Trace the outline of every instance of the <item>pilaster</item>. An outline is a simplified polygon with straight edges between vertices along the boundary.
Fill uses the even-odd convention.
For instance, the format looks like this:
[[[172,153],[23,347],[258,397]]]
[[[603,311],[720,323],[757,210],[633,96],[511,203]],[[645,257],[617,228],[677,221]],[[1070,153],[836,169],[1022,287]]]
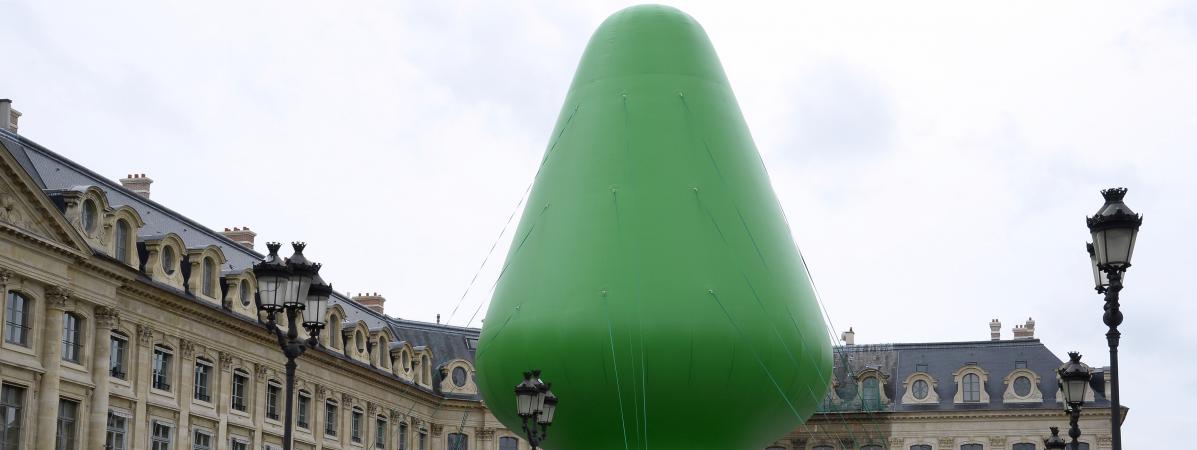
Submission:
[[[219,418],[217,434],[215,438],[217,441],[216,446],[217,450],[228,450],[230,437],[228,433],[228,418],[231,400],[231,374],[232,356],[226,352],[220,352],[218,356],[218,369],[216,386],[214,394],[216,396],[217,414]]]
[[[149,436],[150,428],[147,407],[147,402],[151,379],[151,372],[154,330],[150,325],[136,324],[137,336],[134,353],[136,358],[136,363],[133,367],[132,373],[136,398],[134,416],[130,428],[130,436],[139,437]],[[130,439],[130,449],[135,450],[145,450],[148,444],[145,438]]]
[[[44,373],[41,379],[37,415],[36,445],[39,450],[53,450],[56,442],[56,431],[60,385],[60,379],[63,315],[68,306],[71,293],[68,289],[52,286],[45,291],[45,313],[43,317],[42,362]]]
[[[109,389],[111,338],[111,332],[119,322],[119,312],[114,308],[103,306],[96,306],[94,311],[95,323],[95,329],[93,343],[93,358],[91,370],[92,380],[94,387],[92,398],[87,442],[104,442],[107,425],[107,416],[109,408]]]
[[[190,410],[194,395],[195,348],[194,343],[185,339],[179,339],[179,353],[180,357],[179,368],[176,375],[179,387],[176,396],[179,413],[177,429],[176,447],[183,449],[191,448],[191,441]]]

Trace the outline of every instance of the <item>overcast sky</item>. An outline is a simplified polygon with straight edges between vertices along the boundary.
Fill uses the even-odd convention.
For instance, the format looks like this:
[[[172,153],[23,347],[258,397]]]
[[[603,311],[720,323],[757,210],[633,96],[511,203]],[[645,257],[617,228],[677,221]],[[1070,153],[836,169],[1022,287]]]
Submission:
[[[1038,336],[1058,355],[1079,349],[1091,365],[1108,364],[1100,297],[1093,293],[1084,244],[1088,237],[1083,218],[1101,206],[1100,188],[1126,185],[1128,204],[1146,217],[1123,298],[1122,399],[1131,410],[1124,433],[1127,448],[1147,448],[1196,422],[1197,304],[1194,293],[1197,174],[1197,3],[1184,1],[924,3],[790,2],[785,8],[744,2],[674,3],[705,25],[726,69],[835,328],[855,327],[858,343],[985,340],[993,317],[1003,321],[1005,339],[1013,325],[1034,317]],[[374,291],[387,296],[387,313],[404,318],[478,326],[510,236],[499,237],[535,172],[578,59],[596,25],[629,2],[404,2],[208,1],[80,2],[0,0],[0,93],[22,111],[21,134],[114,179],[139,171],[155,179],[152,198],[215,229],[249,225],[264,240],[307,240],[326,277],[342,292]]]

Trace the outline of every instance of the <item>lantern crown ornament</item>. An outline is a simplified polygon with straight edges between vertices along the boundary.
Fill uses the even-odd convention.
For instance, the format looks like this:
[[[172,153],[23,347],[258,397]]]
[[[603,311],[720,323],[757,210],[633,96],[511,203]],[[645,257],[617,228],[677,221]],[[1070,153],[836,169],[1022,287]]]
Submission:
[[[1043,440],[1045,448],[1049,450],[1063,449],[1067,449],[1067,442],[1063,438],[1059,436],[1059,427],[1049,427],[1051,434],[1051,436]]]
[[[1101,192],[1105,202],[1093,217],[1087,217],[1086,222],[1093,238],[1094,252],[1097,266],[1104,271],[1114,270],[1123,271],[1129,267],[1138,231],[1142,223],[1142,216],[1132,211],[1123,201],[1128,189],[1120,187],[1102,190]]]
[[[257,300],[261,309],[268,312],[276,312],[284,309],[284,305],[290,297],[289,292],[292,269],[278,254],[281,244],[277,242],[267,242],[269,252],[267,256],[262,262],[254,264],[252,269],[258,284]]]

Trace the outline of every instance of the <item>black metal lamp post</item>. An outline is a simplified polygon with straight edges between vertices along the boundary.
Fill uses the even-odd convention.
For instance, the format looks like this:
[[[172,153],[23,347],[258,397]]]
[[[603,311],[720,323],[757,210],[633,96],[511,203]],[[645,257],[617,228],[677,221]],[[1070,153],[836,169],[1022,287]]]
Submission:
[[[1089,369],[1080,362],[1081,355],[1077,352],[1069,352],[1070,361],[1058,369],[1059,385],[1068,408],[1070,423],[1069,435],[1071,439],[1071,449],[1078,450],[1078,439],[1081,434],[1078,423],[1081,410],[1092,375]]]
[[[258,285],[256,300],[258,311],[265,314],[265,319],[259,317],[259,321],[270,331],[274,333],[286,358],[286,385],[285,416],[283,448],[288,450],[292,449],[293,402],[296,364],[295,359],[304,353],[308,347],[316,347],[319,343],[318,336],[324,325],[323,316],[332,288],[319,277],[320,264],[308,261],[302,253],[306,244],[298,242],[292,243],[294,254],[284,261],[277,253],[281,245],[275,241],[266,244],[270,252],[264,261],[254,265],[253,269]],[[276,316],[279,312],[284,312],[286,316],[285,330],[281,328]],[[297,325],[301,325],[310,335],[306,338],[300,338]]]
[[[517,399],[517,412],[523,421],[523,430],[532,450],[536,450],[547,436],[547,430],[553,420],[558,399],[551,391],[551,383],[543,383],[540,379],[540,370],[534,370],[530,372],[524,372],[524,380],[515,387],[515,392]]]
[[[1120,337],[1117,327],[1122,323],[1123,316],[1119,309],[1119,293],[1122,288],[1125,271],[1129,268],[1138,231],[1142,222],[1142,216],[1133,212],[1123,201],[1127,188],[1113,188],[1100,191],[1106,201],[1095,215],[1087,218],[1087,225],[1093,237],[1091,260],[1094,268],[1095,286],[1098,293],[1105,293],[1105,300],[1103,320],[1109,329],[1106,335],[1110,351],[1111,435],[1114,450],[1121,450],[1121,413],[1119,391],[1117,350]]]
[[[1044,447],[1048,450],[1062,450],[1067,448],[1067,444],[1065,440],[1059,436],[1059,427],[1049,427],[1052,435],[1048,438],[1044,439]]]

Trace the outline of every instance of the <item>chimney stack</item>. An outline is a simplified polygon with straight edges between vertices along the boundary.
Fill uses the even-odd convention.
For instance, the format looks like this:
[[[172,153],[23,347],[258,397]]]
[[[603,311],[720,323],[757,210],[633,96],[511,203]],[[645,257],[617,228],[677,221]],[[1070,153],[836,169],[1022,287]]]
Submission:
[[[992,319],[989,325],[991,333],[991,340],[996,341],[1000,340],[1000,336],[1001,322],[997,319]]]
[[[145,198],[150,198],[150,186],[154,181],[148,177],[143,173],[139,174],[130,174],[125,178],[119,180],[123,187]]]
[[[1028,318],[1025,325],[1016,325],[1013,330],[1014,334],[1014,339],[1034,339],[1034,331],[1035,323],[1032,318]]]
[[[850,346],[854,345],[854,332],[851,326],[849,330],[842,333],[841,340],[846,344],[844,345]]]
[[[232,228],[224,228],[221,234],[228,238],[249,249],[253,249],[256,235],[256,232],[251,231],[248,227],[236,227]]]
[[[361,305],[367,307],[367,308],[380,314],[384,314],[384,308],[385,298],[377,293],[360,293],[356,296],[352,297],[352,300]]]
[[[15,134],[18,132],[18,119],[23,114],[12,108],[11,105],[12,101],[9,99],[0,99],[0,127]]]

